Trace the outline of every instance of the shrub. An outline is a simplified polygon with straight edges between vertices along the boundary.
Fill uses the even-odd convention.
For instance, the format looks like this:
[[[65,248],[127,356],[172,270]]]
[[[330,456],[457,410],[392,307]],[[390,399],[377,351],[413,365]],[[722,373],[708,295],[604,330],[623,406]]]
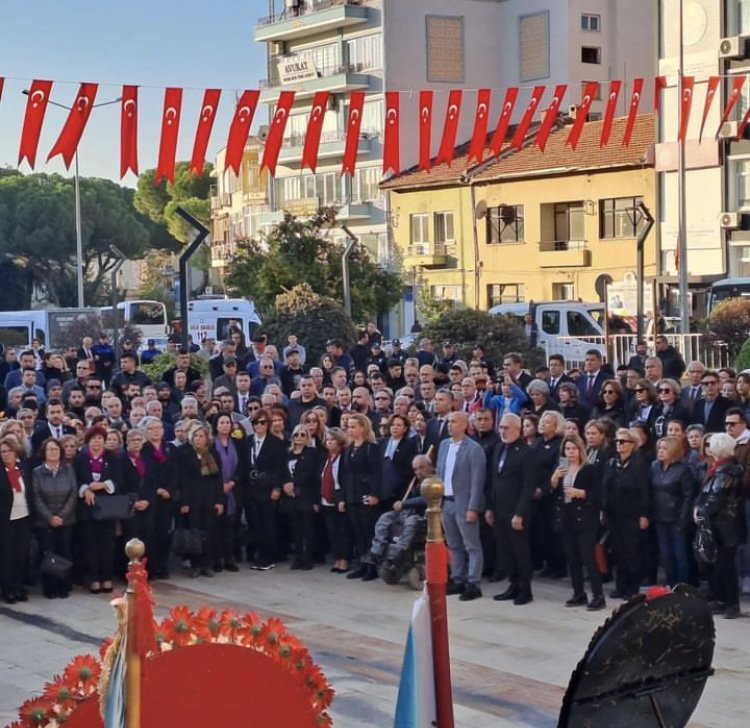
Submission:
[[[164,373],[169,369],[175,366],[176,362],[176,355],[171,353],[163,353],[155,357],[151,362],[140,367],[150,378],[155,383],[159,383],[163,378]],[[203,357],[193,353],[190,357],[190,367],[199,372],[203,378],[208,374],[208,361]]]
[[[708,319],[709,338],[716,342],[721,341],[727,345],[731,361],[738,356],[750,333],[750,300],[742,298],[731,298],[720,303],[712,311]]]

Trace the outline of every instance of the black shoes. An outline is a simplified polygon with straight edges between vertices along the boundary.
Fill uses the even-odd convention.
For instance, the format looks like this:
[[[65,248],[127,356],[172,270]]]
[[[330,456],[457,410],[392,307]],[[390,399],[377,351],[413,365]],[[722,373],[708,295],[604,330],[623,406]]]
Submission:
[[[530,603],[533,599],[533,595],[529,592],[519,592],[513,600],[513,605],[524,605]]]
[[[355,579],[362,578],[365,574],[367,570],[365,565],[363,564],[353,571],[347,574],[346,579]]]
[[[569,599],[565,603],[565,607],[572,607],[585,606],[588,604],[588,600],[586,594],[575,594]]]
[[[471,583],[467,583],[459,597],[459,601],[471,601],[476,599],[482,597],[482,592],[480,588],[477,584]]]
[[[518,591],[515,585],[511,585],[503,592],[494,596],[492,600],[499,601],[504,601],[513,600],[517,597]]]
[[[735,619],[741,616],[740,611],[739,605],[728,605],[724,612],[724,619]]]
[[[200,569],[200,575],[211,578],[213,578],[215,575],[214,571],[210,568],[206,567]]]
[[[449,597],[451,595],[462,594],[467,586],[462,582],[458,582],[451,580],[448,583],[446,593]]]
[[[606,608],[606,602],[603,595],[597,595],[599,596],[594,596],[587,606],[587,611],[598,611]]]
[[[239,571],[239,567],[237,565],[234,561],[226,561],[224,565],[224,569],[229,572],[233,572],[234,573]]]
[[[377,568],[372,564],[367,564],[365,570],[365,572],[362,577],[362,581],[368,581],[377,580],[378,576]]]

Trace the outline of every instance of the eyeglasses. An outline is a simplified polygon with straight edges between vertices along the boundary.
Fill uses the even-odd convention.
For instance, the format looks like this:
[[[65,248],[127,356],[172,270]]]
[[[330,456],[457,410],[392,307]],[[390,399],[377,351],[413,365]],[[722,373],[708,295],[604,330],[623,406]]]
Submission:
[[[261,409],[262,408],[258,405],[247,406],[248,411],[257,411]]]
[[[674,391],[669,388],[661,388],[657,391],[660,393],[664,393],[668,394],[673,392]]]
[[[294,435],[293,433],[293,438],[305,438],[306,440],[306,435],[303,433],[295,433]]]
[[[633,444],[631,440],[621,439],[616,439],[615,442],[616,445],[631,444]]]

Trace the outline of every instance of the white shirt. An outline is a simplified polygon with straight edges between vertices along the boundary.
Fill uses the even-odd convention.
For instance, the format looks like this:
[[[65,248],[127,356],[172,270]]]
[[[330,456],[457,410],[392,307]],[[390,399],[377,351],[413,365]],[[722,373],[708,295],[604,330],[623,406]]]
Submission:
[[[256,461],[265,439],[265,437],[261,438],[256,437],[254,441],[253,450],[253,464]]]
[[[462,441],[455,441],[451,439],[449,442],[448,450],[446,458],[444,475],[443,480],[445,489],[444,494],[446,496],[454,496],[454,492],[452,480],[453,472],[455,465],[457,454]]]
[[[26,495],[26,488],[23,475],[20,476],[21,492],[13,490],[13,501],[10,514],[10,520],[12,521],[28,517],[29,513],[28,505]]]

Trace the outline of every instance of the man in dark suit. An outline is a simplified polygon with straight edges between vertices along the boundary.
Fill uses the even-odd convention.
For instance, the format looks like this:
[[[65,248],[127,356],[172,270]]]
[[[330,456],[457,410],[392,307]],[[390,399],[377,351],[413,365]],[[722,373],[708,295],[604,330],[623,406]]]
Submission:
[[[449,389],[441,389],[436,394],[434,400],[434,417],[427,423],[427,441],[437,450],[441,442],[448,437],[448,417],[453,409],[454,395]]]
[[[559,386],[566,382],[572,381],[565,372],[565,364],[564,357],[560,354],[552,354],[548,360],[549,377],[547,381],[550,388],[550,394],[555,401],[559,403]]]
[[[65,411],[62,401],[58,399],[50,399],[45,406],[45,420],[38,423],[36,428],[31,437],[30,443],[32,449],[32,453],[36,453],[43,442],[50,438],[58,439],[66,434],[75,434],[75,428],[63,424]]]
[[[696,406],[703,398],[703,394],[701,384],[701,380],[705,371],[705,367],[701,361],[691,361],[687,369],[688,382],[682,389],[680,398],[681,404],[687,408],[689,412],[693,415]]]
[[[610,377],[603,369],[603,364],[601,352],[595,349],[591,349],[586,352],[584,362],[584,373],[577,379],[576,384],[579,395],[578,399],[581,404],[590,409],[597,403],[599,394],[604,381]]]
[[[704,426],[706,432],[718,433],[725,432],[725,415],[732,403],[720,394],[720,381],[717,373],[708,369],[702,376],[701,385],[703,392],[703,399],[696,404],[693,413],[693,424],[700,424]]]

